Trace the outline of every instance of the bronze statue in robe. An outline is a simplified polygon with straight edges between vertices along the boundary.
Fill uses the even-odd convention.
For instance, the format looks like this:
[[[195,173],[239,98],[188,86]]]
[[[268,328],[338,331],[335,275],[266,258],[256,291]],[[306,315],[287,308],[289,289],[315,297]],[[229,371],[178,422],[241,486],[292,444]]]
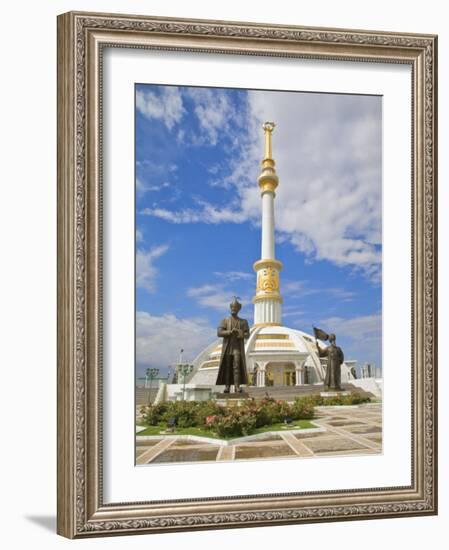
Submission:
[[[242,393],[241,384],[248,384],[248,378],[245,355],[245,347],[244,342],[249,336],[249,326],[247,320],[238,317],[238,313],[242,307],[236,298],[230,305],[231,315],[221,321],[218,327],[217,332],[218,337],[223,338],[222,348],[216,385],[225,385],[224,393],[229,393],[233,383],[235,392]]]
[[[322,349],[316,344],[319,356],[322,357],[327,357],[327,368],[324,383],[325,387],[329,390],[337,391],[341,391],[341,366],[344,361],[344,355],[342,349],[336,345],[336,338],[335,334],[329,334],[328,338],[330,343],[324,350]]]

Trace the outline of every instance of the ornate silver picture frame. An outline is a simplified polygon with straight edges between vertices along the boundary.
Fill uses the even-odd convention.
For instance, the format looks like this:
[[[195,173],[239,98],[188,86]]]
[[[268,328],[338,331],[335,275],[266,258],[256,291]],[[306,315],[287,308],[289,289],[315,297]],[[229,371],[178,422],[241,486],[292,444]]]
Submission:
[[[287,524],[428,515],[437,514],[437,102],[437,36],[430,35],[335,29],[122,15],[69,12],[58,17],[58,470],[58,533],[68,538]],[[410,114],[411,134],[410,153],[411,225],[408,229],[411,245],[411,311],[402,312],[411,325],[410,376],[411,422],[403,428],[411,432],[410,459],[411,482],[407,485],[345,488],[314,491],[268,492],[261,486],[260,494],[220,494],[204,497],[154,499],[150,483],[146,500],[111,501],[105,500],[104,394],[104,321],[105,309],[103,245],[107,228],[104,223],[103,132],[104,53],[108,49],[171,52],[195,52],[203,55],[240,56],[242,60],[268,56],[273,62],[283,59],[322,60],[332,63],[375,63],[406,66],[410,68],[411,106]]]

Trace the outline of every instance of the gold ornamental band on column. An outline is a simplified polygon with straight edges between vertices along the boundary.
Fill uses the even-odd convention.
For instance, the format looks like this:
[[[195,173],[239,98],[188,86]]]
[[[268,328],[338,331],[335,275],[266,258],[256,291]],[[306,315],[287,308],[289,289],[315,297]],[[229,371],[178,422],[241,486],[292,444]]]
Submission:
[[[279,179],[276,173],[275,168],[275,161],[272,159],[264,159],[262,162],[262,171],[258,179],[258,184],[260,188],[262,194],[265,192],[270,192],[274,193],[279,183]]]
[[[272,259],[264,259],[254,262],[253,267],[257,274],[257,278],[256,295],[253,299],[253,303],[268,299],[272,299],[282,303],[283,301],[279,293],[280,289],[279,274],[282,268],[282,264],[280,261]]]
[[[281,261],[274,259],[261,259],[254,262],[253,267],[254,271],[258,271],[258,270],[269,267],[281,271],[283,267],[283,265]]]
[[[258,179],[258,183],[262,195],[266,192],[271,192],[275,196],[275,190],[279,184],[279,180],[275,170],[275,162],[272,156],[272,133],[275,127],[275,122],[264,122],[263,127],[265,134],[265,157],[262,162],[262,171]]]
[[[268,299],[282,303],[283,303],[283,298],[281,295],[272,293],[267,293],[263,294],[257,295],[253,297],[252,301],[255,305],[256,302],[264,301]]]
[[[279,278],[279,272],[274,268],[268,267],[262,269],[257,272],[257,280],[256,291],[257,293],[264,292],[272,293],[275,292],[279,292],[280,287]]]

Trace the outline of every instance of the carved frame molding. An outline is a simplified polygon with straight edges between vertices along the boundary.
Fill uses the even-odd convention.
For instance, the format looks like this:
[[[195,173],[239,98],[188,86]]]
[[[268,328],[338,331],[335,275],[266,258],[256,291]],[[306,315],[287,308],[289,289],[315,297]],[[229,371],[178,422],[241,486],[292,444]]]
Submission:
[[[436,377],[437,325],[436,143],[437,36],[429,35],[313,28],[246,23],[71,12],[58,17],[58,514],[57,529],[59,534],[72,538],[91,536],[224,528],[433,514],[437,514],[437,381]],[[102,493],[102,199],[101,119],[102,51],[104,47],[148,48],[212,53],[293,57],[361,62],[406,63],[412,68],[412,265],[412,434],[411,456],[413,477],[411,486],[403,487],[228,497],[151,502],[103,504]]]

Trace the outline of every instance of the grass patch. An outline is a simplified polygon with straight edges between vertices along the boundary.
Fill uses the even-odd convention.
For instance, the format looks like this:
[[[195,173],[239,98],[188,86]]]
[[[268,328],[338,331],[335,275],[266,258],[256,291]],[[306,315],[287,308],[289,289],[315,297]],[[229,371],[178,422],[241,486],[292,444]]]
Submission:
[[[162,435],[193,435],[212,438],[219,439],[218,435],[215,434],[209,430],[203,429],[197,427],[177,428],[173,431],[168,431],[166,425],[161,424],[154,426],[147,426],[145,430],[143,430],[137,434],[138,436],[145,435],[153,436]]]
[[[171,432],[169,432],[164,424],[160,424],[155,426],[148,426],[136,435],[141,436],[192,435],[217,439],[234,439],[236,436],[223,437],[219,437],[217,433],[210,430],[202,429],[198,427],[178,428]],[[268,425],[258,428],[253,431],[254,434],[264,433],[272,431],[285,431],[303,429],[315,428],[316,426],[308,420],[297,420],[289,424],[279,423]]]

